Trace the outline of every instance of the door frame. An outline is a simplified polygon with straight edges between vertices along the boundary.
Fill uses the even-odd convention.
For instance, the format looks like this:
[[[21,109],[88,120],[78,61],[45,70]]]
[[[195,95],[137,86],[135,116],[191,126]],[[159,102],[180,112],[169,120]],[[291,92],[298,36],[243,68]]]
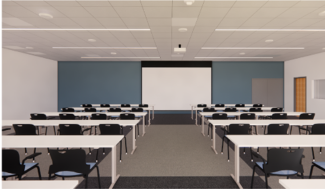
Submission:
[[[307,77],[305,76],[301,77],[294,77],[294,94],[293,92],[294,98],[293,97],[294,101],[294,111],[296,111],[296,79],[303,78],[305,78],[305,110],[307,113]]]

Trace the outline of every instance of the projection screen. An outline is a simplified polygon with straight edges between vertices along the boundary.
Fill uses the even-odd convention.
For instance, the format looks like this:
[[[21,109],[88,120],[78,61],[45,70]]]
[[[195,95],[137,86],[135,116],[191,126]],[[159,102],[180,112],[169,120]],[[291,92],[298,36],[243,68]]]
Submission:
[[[211,104],[211,67],[142,67],[142,103],[147,104],[154,104],[156,110],[190,110],[190,104],[195,104],[202,103]]]

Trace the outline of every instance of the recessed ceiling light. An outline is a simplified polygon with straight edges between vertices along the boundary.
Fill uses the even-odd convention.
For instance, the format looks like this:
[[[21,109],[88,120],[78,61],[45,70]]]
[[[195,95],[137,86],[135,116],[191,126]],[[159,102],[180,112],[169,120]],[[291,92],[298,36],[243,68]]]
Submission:
[[[238,53],[241,55],[245,55],[245,52],[240,52],[242,53]]]
[[[68,28],[64,29],[66,28],[2,28],[2,30],[7,31],[150,31],[150,29],[95,29],[91,28],[87,29],[84,28],[82,29]]]
[[[320,16],[325,16],[325,11],[323,11],[318,14]]]
[[[303,47],[203,47],[200,49],[207,50],[239,50],[243,49],[248,50],[302,50],[306,48]]]
[[[88,39],[89,42],[96,42],[96,39]]]
[[[51,47],[54,49],[94,49],[92,50],[101,49],[106,49],[123,50],[153,50],[158,48],[156,47]]]
[[[273,39],[269,39],[265,40],[266,43],[270,43],[274,41]]]
[[[215,31],[234,31],[251,32],[264,32],[262,31],[269,32],[278,32],[276,31],[283,32],[325,32],[325,29],[215,29]]]
[[[96,58],[101,59],[125,59],[123,58],[128,59],[134,59],[141,58],[139,59],[152,58],[161,58],[159,57],[80,57],[83,58],[87,59],[91,58],[95,58],[98,59]]]
[[[271,59],[274,57],[194,57],[197,59],[244,59],[242,58],[249,59]]]
[[[191,6],[194,2],[196,0],[185,0],[183,1],[187,4],[185,5]]]
[[[181,32],[187,32],[187,28],[179,28],[178,31]]]
[[[24,47],[27,49],[35,49],[32,47]]]
[[[114,55],[118,54],[116,52],[111,52],[110,54]]]
[[[39,13],[39,16],[46,19],[51,19],[54,17],[50,14],[46,13]]]

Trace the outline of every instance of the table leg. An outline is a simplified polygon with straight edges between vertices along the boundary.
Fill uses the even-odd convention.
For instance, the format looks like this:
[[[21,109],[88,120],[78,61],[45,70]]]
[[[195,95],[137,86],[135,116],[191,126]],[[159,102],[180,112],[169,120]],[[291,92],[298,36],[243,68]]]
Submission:
[[[134,126],[132,130],[133,130],[132,133],[132,143],[133,149],[131,153],[132,154],[135,152],[136,148],[137,148],[135,139],[136,131],[136,126]]]
[[[143,132],[142,136],[144,136],[145,132],[145,116],[143,116]]]
[[[201,115],[202,119],[202,135],[205,136],[204,131],[204,117],[205,116]]]
[[[215,131],[215,124],[214,126],[213,124],[211,133],[213,137],[212,143],[213,142],[212,146],[211,147],[213,151],[217,154],[219,153],[216,151],[215,143],[216,141],[215,142],[216,138],[215,134],[216,136]]]
[[[114,186],[116,182],[120,176],[121,175],[117,175],[116,172],[116,147],[115,145],[112,149],[112,153],[111,151],[112,157],[112,173],[111,177],[112,179],[111,184],[109,188],[109,189],[113,189]]]
[[[235,171],[234,176],[232,173],[231,175],[234,180],[240,189],[244,189],[243,188],[240,183],[240,153],[239,148],[236,144],[234,148],[235,156],[234,160],[235,162]]]

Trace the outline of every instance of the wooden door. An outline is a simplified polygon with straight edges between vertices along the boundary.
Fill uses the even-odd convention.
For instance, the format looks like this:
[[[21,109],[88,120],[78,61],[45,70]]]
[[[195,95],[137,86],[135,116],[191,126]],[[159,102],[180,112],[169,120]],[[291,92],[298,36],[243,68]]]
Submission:
[[[302,78],[295,78],[295,111],[298,112],[306,112],[306,78],[304,77]]]

